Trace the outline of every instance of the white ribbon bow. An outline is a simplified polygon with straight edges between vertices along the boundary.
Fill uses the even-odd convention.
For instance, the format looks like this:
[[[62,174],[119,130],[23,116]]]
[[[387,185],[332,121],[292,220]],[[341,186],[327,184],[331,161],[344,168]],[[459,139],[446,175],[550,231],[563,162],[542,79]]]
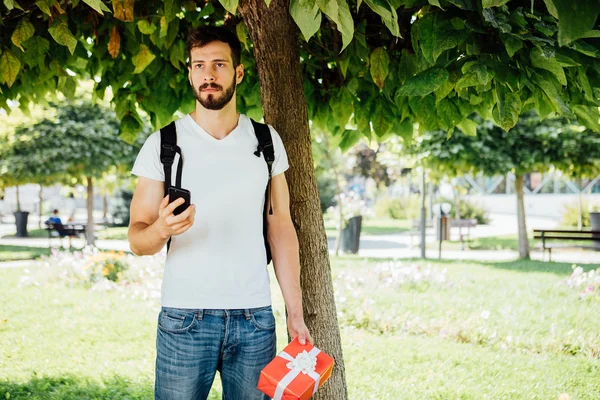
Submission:
[[[313,389],[313,396],[318,389],[320,381],[320,375],[315,372],[315,369],[317,361],[317,355],[321,352],[319,348],[314,347],[308,352],[305,350],[297,355],[295,358],[283,351],[277,356],[289,361],[286,366],[291,370],[279,381],[273,400],[281,400],[286,387],[301,373],[310,376],[315,382]]]

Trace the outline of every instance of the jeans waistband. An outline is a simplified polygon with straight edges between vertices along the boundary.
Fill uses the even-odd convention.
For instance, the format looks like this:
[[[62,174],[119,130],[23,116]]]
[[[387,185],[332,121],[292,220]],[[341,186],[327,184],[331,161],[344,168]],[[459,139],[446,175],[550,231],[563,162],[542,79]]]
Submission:
[[[166,307],[160,307],[165,311],[172,311],[189,313],[193,312],[200,321],[204,315],[210,315],[223,317],[228,316],[235,316],[244,315],[247,319],[253,314],[262,311],[267,310],[272,308],[272,305],[262,307],[243,309],[189,309]]]

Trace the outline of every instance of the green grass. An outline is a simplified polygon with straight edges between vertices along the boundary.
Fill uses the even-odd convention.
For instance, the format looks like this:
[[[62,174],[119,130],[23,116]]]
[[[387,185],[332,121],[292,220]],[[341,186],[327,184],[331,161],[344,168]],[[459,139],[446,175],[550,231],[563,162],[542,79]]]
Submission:
[[[578,292],[567,287],[564,282],[571,272],[571,264],[523,261],[493,263],[435,262],[412,261],[425,273],[431,266],[434,276],[445,276],[445,282],[389,283],[379,267],[391,261],[366,260],[358,257],[332,258],[332,273],[334,278],[347,381],[350,399],[556,399],[562,393],[568,393],[572,399],[595,399],[600,391],[600,335],[596,318],[600,313],[600,301],[580,298]],[[152,399],[156,320],[159,307],[155,301],[145,301],[113,292],[100,293],[56,283],[19,287],[23,269],[0,269],[0,398],[23,399]],[[283,301],[273,278],[273,299],[278,326],[279,350],[285,343]],[[210,399],[220,399],[219,383],[215,383]],[[598,267],[586,264],[586,270]],[[398,266],[410,265],[408,260]]]
[[[406,232],[412,229],[412,220],[406,220],[380,219],[376,218],[370,219],[364,218],[362,224],[361,234],[366,235],[377,235],[394,234]],[[337,236],[337,226],[335,221],[331,220],[325,220],[325,225],[327,236]]]
[[[41,248],[22,246],[4,245],[0,245],[0,262],[8,261],[27,260],[34,259],[38,258],[43,255],[50,255],[50,248]]]
[[[96,230],[96,238],[104,240],[126,240],[128,227],[107,227]],[[48,238],[48,233],[46,229],[28,229],[28,238]],[[1,237],[4,239],[16,238],[15,233]]]

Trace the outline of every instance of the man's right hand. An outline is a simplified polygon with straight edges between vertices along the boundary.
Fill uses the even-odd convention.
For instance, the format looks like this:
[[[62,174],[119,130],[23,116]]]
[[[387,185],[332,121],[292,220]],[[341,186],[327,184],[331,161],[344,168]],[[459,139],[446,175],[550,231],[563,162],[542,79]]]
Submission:
[[[173,214],[174,210],[185,202],[184,198],[179,198],[170,204],[169,203],[169,196],[167,195],[162,200],[159,207],[159,216],[156,222],[161,236],[164,240],[175,235],[179,235],[185,232],[193,225],[196,212],[195,205],[190,205],[185,211],[178,215]]]

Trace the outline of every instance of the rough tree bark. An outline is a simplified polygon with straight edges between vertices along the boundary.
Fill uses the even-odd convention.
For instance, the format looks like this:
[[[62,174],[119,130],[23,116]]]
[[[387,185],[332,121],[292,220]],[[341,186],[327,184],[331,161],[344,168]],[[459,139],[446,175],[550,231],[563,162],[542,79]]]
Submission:
[[[87,187],[87,217],[86,240],[87,245],[94,246],[95,242],[95,233],[93,216],[94,204],[94,199],[93,178],[89,176],[86,177]]]
[[[323,217],[320,209],[319,196],[313,166],[306,100],[304,95],[298,43],[298,30],[289,13],[289,1],[273,0],[268,8],[263,0],[241,0],[239,9],[254,45],[254,52],[260,83],[262,103],[266,122],[272,125],[281,135],[289,158],[290,168],[286,174],[290,189],[290,203],[292,219],[298,235],[300,246],[301,280],[305,321],[318,347],[334,357],[336,364],[329,382],[315,395],[314,399],[341,400],[347,399],[347,394],[340,334],[338,325]]]
[[[515,175],[515,190],[517,197],[517,214],[518,220],[519,254],[519,258],[524,259],[530,259],[530,252],[526,224],[526,219],[524,201],[524,179],[523,175]]]

